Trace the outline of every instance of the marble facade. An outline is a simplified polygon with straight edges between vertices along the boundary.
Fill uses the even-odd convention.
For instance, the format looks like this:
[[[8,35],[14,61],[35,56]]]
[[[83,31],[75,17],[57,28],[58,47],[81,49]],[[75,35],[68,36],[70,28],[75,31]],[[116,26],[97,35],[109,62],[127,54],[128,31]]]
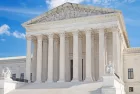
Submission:
[[[106,66],[110,61],[114,64],[115,68],[115,72],[121,79],[122,77],[123,70],[118,68],[122,65],[121,55],[122,56],[121,49],[122,51],[122,46],[127,47],[128,45],[127,43],[123,44],[123,42],[127,42],[126,37],[123,30],[125,28],[121,28],[122,22],[116,17],[122,13],[120,11],[105,9],[101,9],[89,7],[83,7],[80,5],[77,6],[76,4],[67,3],[55,9],[51,10],[51,11],[32,20],[24,23],[23,25],[26,29],[27,33],[26,32],[27,42],[26,75],[26,79],[30,82],[31,78],[30,77],[31,72],[35,82],[56,82],[85,81],[89,81],[89,82],[101,80],[102,76],[107,75],[105,70]],[[30,59],[33,53],[33,60]],[[71,63],[73,67],[71,71]],[[83,11],[80,10],[85,10]]]
[[[28,80],[28,85],[22,88],[8,94],[23,94],[27,93],[42,94],[57,94],[55,93],[64,94],[78,94],[76,93],[85,94],[139,94],[140,84],[139,85],[140,78],[139,74],[140,48],[130,48],[128,38],[122,13],[118,10],[88,6],[77,4],[70,3],[66,3],[49,11],[37,17],[22,24],[22,26],[26,29],[27,51],[26,62],[22,71],[25,73],[25,79]],[[0,62],[6,61],[8,62],[12,62],[12,60],[6,60],[0,59]],[[131,70],[131,76],[130,73],[130,68]],[[19,75],[19,72],[16,73]]]

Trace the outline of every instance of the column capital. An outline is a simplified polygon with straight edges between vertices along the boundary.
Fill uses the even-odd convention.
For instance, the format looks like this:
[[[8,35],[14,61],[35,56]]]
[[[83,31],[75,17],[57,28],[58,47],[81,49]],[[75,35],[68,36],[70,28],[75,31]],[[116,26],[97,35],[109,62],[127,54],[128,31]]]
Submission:
[[[86,35],[91,35],[93,32],[93,30],[91,29],[87,30],[85,32]]]
[[[100,28],[102,29],[98,29],[96,30],[100,33],[104,33],[105,32],[104,28]]]
[[[80,31],[75,31],[71,33],[75,36],[78,36],[79,32]]]
[[[30,35],[26,35],[26,39],[29,40],[33,39],[32,38],[32,36]]]
[[[43,39],[43,35],[37,35],[36,38],[37,36],[37,40],[42,40]]]
[[[47,36],[48,34],[48,38],[53,38],[54,34],[55,33],[48,33]]]
[[[112,32],[119,31],[119,27],[118,26],[115,26],[111,27]]]
[[[64,32],[60,32],[59,35],[61,37],[65,37],[66,33]]]

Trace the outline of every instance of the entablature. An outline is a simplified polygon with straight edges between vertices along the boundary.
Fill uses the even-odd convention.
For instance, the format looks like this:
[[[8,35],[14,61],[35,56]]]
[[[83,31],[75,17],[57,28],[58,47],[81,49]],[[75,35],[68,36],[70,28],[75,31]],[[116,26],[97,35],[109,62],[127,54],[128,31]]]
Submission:
[[[124,49],[123,53],[125,54],[129,54],[138,53],[140,54],[140,48],[128,48]]]

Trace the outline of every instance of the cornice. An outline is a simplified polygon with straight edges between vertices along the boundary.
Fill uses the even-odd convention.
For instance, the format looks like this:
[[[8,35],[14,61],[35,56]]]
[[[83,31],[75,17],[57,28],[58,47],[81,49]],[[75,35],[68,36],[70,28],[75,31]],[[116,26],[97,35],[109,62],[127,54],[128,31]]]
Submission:
[[[110,13],[112,14],[106,14],[94,16],[82,17],[78,18],[68,19],[57,21],[46,22],[44,23],[32,24],[24,27],[28,30],[25,31],[29,32],[33,32],[37,29],[41,29],[46,28],[44,29],[48,30],[52,28],[55,28],[63,26],[63,25],[68,26],[70,24],[72,26],[78,24],[82,24],[87,23],[88,24],[97,23],[101,23],[111,21],[116,21],[117,19],[117,15],[119,14],[115,13]]]
[[[25,33],[28,35],[32,35],[35,36],[39,34],[48,35],[52,33],[54,34],[58,34],[62,32],[67,32],[65,33],[72,32],[77,32],[75,31],[80,32],[84,31],[82,32],[89,30],[93,30],[94,31],[95,29],[95,32],[99,32],[96,30],[98,29],[113,28],[118,25],[118,22],[117,21],[113,22],[109,22],[103,23],[93,24],[85,25],[87,24],[83,25],[85,24],[77,26],[75,27],[76,26],[70,27],[64,27],[66,26],[59,28],[54,28],[47,31],[48,30],[42,30],[34,32],[29,32]]]
[[[138,53],[140,54],[140,48],[126,48],[128,49],[124,49],[123,53],[125,54]]]

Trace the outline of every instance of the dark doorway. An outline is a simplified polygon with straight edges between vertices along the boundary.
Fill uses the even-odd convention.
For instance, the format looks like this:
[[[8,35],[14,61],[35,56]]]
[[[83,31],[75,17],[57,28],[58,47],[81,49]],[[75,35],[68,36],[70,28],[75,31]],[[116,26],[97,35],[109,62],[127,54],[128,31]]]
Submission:
[[[73,78],[73,60],[71,60],[70,63],[70,77],[72,81]]]
[[[83,66],[84,68],[83,62],[83,58],[82,60],[82,81],[84,80],[84,76],[83,73],[84,71],[83,68],[84,70]]]

